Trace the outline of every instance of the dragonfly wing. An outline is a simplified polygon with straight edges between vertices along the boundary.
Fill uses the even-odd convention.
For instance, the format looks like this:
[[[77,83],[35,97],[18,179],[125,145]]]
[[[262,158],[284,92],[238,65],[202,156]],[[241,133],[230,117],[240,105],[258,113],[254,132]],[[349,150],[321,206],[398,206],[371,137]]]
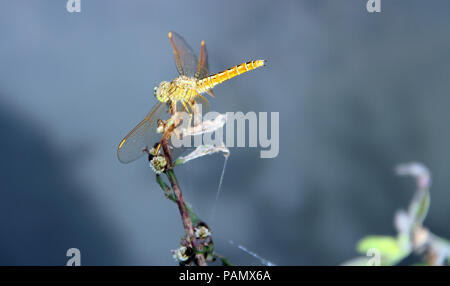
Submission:
[[[125,163],[131,162],[146,154],[142,151],[146,148],[151,149],[155,143],[158,143],[161,139],[161,134],[156,132],[158,121],[158,119],[164,119],[168,116],[167,112],[167,107],[165,103],[160,102],[153,107],[153,108],[147,115],[120,143],[117,150],[117,155],[120,162]]]
[[[209,72],[208,55],[205,43],[206,42],[202,41],[201,44],[199,62],[198,60],[197,70],[195,76],[196,78],[201,79],[205,78],[209,76]]]
[[[175,148],[173,147],[171,148],[171,152],[172,162],[173,162],[181,156],[189,147],[183,146]]]
[[[203,41],[202,40],[200,51],[200,57],[198,62],[197,69],[195,76],[196,78],[201,79],[205,78],[209,76],[209,70],[208,55],[205,42]],[[214,97],[214,94],[212,89],[211,89],[206,92],[211,96]]]
[[[203,115],[210,111],[210,106],[209,102],[205,97],[200,94],[195,98],[195,109],[200,109],[201,107],[201,112],[197,110],[194,110],[194,113],[197,112],[201,113]]]
[[[181,36],[176,33],[172,31],[168,34],[174,53],[176,66],[178,71],[180,75],[184,75],[190,77],[192,77],[196,73],[198,60],[192,49]]]

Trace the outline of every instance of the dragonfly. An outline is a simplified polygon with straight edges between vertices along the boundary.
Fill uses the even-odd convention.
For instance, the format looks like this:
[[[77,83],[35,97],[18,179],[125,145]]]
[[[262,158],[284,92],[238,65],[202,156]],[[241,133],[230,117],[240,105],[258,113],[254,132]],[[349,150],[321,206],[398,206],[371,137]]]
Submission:
[[[217,85],[237,76],[265,65],[266,60],[256,60],[243,63],[212,75],[209,74],[208,56],[205,41],[201,41],[200,54],[198,60],[192,49],[182,37],[171,30],[168,35],[175,59],[176,66],[179,76],[170,82],[164,81],[159,84],[154,90],[154,95],[158,101],[151,110],[140,123],[125,136],[118,146],[117,151],[117,155],[120,162],[127,163],[134,161],[142,156],[156,143],[158,151],[163,134],[157,132],[160,121],[175,114],[178,109],[184,109],[189,116],[189,121],[188,126],[191,124],[192,118],[198,111],[197,104],[208,108],[209,104],[207,99],[202,95],[207,94],[214,98],[213,88]]]

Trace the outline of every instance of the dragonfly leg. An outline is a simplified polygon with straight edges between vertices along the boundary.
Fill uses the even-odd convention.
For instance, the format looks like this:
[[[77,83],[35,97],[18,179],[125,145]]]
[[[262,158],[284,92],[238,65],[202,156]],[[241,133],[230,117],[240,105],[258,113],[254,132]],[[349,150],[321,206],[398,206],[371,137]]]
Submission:
[[[191,112],[190,117],[192,121],[193,114],[197,114],[195,113],[199,110],[197,110],[195,105],[195,101],[191,101],[187,102],[187,103],[192,111],[192,114]],[[194,126],[196,126],[197,122],[196,123],[196,118],[194,118]],[[190,123],[189,126],[191,125]]]
[[[174,102],[172,101],[170,105],[170,111],[173,116],[176,112],[176,102]]]
[[[185,101],[181,101],[183,106],[188,114],[189,114],[189,118],[188,127],[189,128],[191,127],[192,117],[192,113],[189,109]],[[188,103],[189,105],[189,102]]]
[[[160,148],[162,144],[160,143],[162,142],[160,142],[157,147],[155,153],[155,155],[156,157],[159,153]]]

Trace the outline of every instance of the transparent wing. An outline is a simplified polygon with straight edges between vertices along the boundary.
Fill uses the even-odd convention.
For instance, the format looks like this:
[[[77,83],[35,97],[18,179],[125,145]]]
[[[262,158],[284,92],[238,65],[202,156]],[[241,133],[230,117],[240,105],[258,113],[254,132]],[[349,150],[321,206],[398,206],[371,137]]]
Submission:
[[[147,115],[120,143],[117,150],[117,155],[120,162],[125,163],[129,163],[139,158],[145,154],[143,151],[146,147],[150,149],[161,140],[161,133],[157,133],[156,131],[158,119],[165,119],[170,116],[167,111],[167,107],[165,103],[160,102],[153,107],[153,108]]]
[[[208,100],[203,96],[199,94],[195,99],[195,101],[196,109],[200,109],[202,110],[194,110],[194,113],[197,112],[201,113],[203,115],[210,111],[210,105]]]
[[[184,75],[190,77],[194,76],[197,70],[198,61],[192,49],[181,36],[176,33],[172,31],[168,34],[174,53],[176,66],[178,71],[180,75]]]
[[[172,162],[173,162],[179,157],[183,154],[184,154],[185,151],[189,149],[189,146],[183,146],[175,148],[170,143],[171,152]],[[170,141],[172,144],[172,140]],[[172,137],[170,138],[172,139]]]
[[[199,62],[198,60],[197,70],[195,76],[196,78],[201,79],[205,78],[209,76],[209,71],[208,56],[206,46],[204,41],[202,41],[201,44]]]
[[[205,43],[206,42],[202,41],[200,51],[200,57],[198,62],[197,69],[195,76],[196,78],[201,79],[205,78],[209,76],[209,70],[208,55]],[[214,93],[212,89],[211,89],[206,92],[211,96],[214,97]]]
[[[162,133],[157,133],[156,129],[158,125],[158,119],[165,120],[169,119],[171,115],[168,111],[167,104],[159,102],[161,103],[156,104],[143,120],[122,140],[117,149],[117,155],[120,162],[125,163],[129,163],[147,154],[143,151],[147,148],[149,151],[157,143],[159,143],[162,137]],[[171,154],[173,160],[177,159],[186,149],[185,147],[180,147],[176,148],[172,147],[172,143],[170,139],[169,144],[171,148]]]

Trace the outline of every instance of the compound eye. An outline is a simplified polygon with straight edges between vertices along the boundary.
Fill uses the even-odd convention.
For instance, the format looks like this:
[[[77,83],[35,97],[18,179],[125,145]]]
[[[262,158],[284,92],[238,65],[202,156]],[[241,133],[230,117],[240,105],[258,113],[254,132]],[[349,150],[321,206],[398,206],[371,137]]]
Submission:
[[[154,87],[154,95],[156,98],[157,88],[157,87]]]

